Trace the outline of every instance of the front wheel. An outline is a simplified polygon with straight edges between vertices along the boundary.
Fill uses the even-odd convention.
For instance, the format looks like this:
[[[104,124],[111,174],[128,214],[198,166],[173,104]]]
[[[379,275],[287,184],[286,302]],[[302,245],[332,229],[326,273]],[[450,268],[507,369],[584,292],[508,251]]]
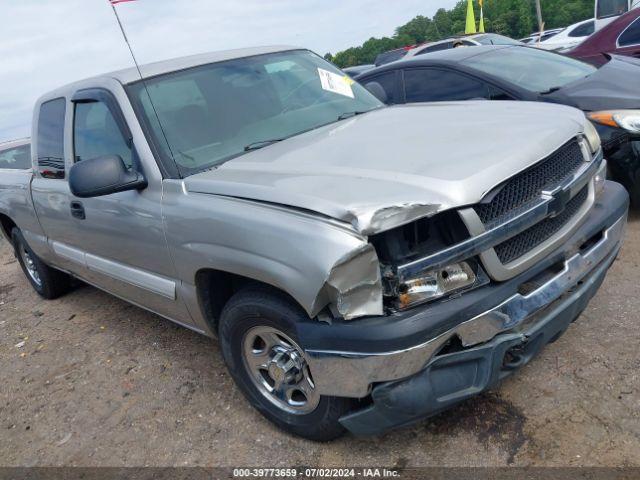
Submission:
[[[28,280],[36,292],[45,299],[54,299],[63,295],[69,291],[71,283],[69,275],[46,265],[33,251],[26,242],[21,232],[18,228],[14,228],[11,233],[16,256],[23,271]]]
[[[219,334],[224,359],[233,378],[249,402],[268,419],[281,428],[296,435],[316,441],[329,441],[342,435],[345,431],[338,419],[351,408],[351,400],[345,398],[322,396],[317,391],[303,351],[295,337],[294,322],[306,319],[306,314],[296,305],[283,295],[261,288],[247,288],[234,295],[223,310],[220,321]]]

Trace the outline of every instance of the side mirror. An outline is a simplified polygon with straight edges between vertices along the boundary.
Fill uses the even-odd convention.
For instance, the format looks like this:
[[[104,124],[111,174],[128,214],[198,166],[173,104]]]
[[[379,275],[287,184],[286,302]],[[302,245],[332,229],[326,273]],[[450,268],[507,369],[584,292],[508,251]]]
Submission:
[[[374,81],[364,84],[365,88],[377,98],[377,99],[386,104],[388,101],[388,97],[385,90],[380,83]]]
[[[109,155],[81,161],[73,165],[69,172],[69,184],[72,194],[81,198],[97,197],[130,190],[139,190],[147,187],[147,182],[143,175],[136,171],[127,169],[121,157],[117,155]]]

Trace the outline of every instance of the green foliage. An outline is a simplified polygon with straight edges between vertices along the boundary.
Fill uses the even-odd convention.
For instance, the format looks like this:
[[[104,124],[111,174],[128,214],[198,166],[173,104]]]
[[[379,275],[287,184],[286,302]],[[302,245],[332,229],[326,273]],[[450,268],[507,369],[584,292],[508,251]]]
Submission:
[[[351,47],[332,56],[329,52],[324,58],[331,58],[334,63],[342,68],[350,66],[373,63],[376,56],[380,53],[404,46],[439,40],[450,36],[464,33],[466,16],[467,0],[460,0],[451,10],[439,9],[432,18],[419,15],[397,29],[392,37],[371,38],[358,47]],[[487,32],[494,32],[517,39],[527,36],[538,29],[534,0],[484,0],[485,27]],[[593,17],[594,0],[541,0],[545,29],[563,27],[582,20]],[[476,16],[479,21],[479,6],[475,1]]]

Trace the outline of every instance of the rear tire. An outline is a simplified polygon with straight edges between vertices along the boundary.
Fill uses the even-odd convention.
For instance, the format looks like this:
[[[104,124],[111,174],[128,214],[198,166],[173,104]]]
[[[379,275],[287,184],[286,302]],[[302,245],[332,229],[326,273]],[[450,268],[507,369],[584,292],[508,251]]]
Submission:
[[[49,300],[57,298],[67,293],[71,287],[71,280],[70,276],[45,264],[33,251],[29,246],[18,228],[14,228],[11,233],[15,254],[22,269],[26,277],[36,292],[44,298]]]
[[[223,357],[231,375],[246,398],[261,414],[283,430],[314,441],[330,441],[344,434],[345,430],[338,420],[352,407],[352,399],[336,397],[321,396],[316,392],[304,355],[295,334],[295,322],[308,320],[306,313],[286,296],[267,288],[257,287],[247,287],[234,295],[224,308],[220,318],[219,335]]]

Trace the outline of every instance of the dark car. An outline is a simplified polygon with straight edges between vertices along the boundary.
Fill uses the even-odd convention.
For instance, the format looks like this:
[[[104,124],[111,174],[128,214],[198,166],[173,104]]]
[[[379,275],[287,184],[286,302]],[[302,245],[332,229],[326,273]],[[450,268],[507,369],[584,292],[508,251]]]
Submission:
[[[387,64],[401,59],[411,50],[416,46],[411,44],[411,46],[407,46],[385,52],[381,53],[377,55],[374,61],[375,66],[379,66]]]
[[[633,79],[640,79],[640,60],[619,56],[612,56],[610,61],[599,68],[559,54],[525,46],[477,46],[479,47],[447,50],[405,60],[371,70],[357,77],[358,81],[385,103],[392,104],[479,99],[498,100],[516,100],[558,103],[582,109],[598,129],[612,177],[624,185],[630,193],[635,206],[640,206],[640,81]]]
[[[595,33],[575,48],[565,53],[565,55],[599,66],[608,62],[611,54],[616,54],[640,58],[640,8],[636,8],[621,16],[614,21]],[[637,79],[630,78],[628,81],[638,83]]]
[[[371,64],[364,64],[366,65],[362,65],[347,67],[342,69],[342,71],[351,77],[354,78],[359,75],[364,73],[365,72],[374,68],[375,68],[375,65]]]

